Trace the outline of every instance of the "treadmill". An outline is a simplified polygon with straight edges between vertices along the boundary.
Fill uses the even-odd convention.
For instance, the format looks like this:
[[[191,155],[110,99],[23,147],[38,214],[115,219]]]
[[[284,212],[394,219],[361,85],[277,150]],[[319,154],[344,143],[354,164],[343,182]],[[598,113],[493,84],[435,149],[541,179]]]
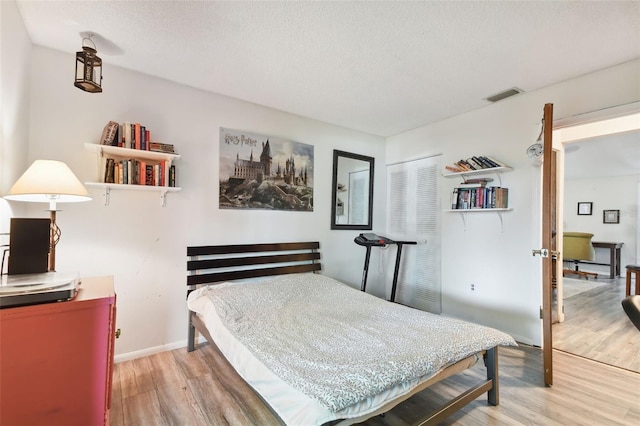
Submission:
[[[395,296],[399,271],[401,257],[403,245],[415,245],[418,243],[414,241],[397,241],[372,233],[362,233],[354,239],[354,243],[365,247],[366,251],[363,275],[361,285],[361,291],[366,292],[366,287],[371,250],[372,247],[379,247],[383,248],[390,245],[397,245],[397,250],[396,259],[393,279],[392,284],[391,296],[389,301],[395,302]]]

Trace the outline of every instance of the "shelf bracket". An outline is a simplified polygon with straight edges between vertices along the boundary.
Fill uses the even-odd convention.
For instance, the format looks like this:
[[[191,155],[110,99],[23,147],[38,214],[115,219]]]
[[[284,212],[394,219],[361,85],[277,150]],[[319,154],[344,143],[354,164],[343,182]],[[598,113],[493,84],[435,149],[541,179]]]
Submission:
[[[166,198],[167,192],[168,191],[165,190],[161,191],[161,206],[164,207],[166,206]]]
[[[466,212],[459,212],[463,223],[463,231],[466,232],[467,228],[467,221]]]
[[[497,213],[499,217],[501,226],[501,233],[504,233],[504,226],[503,217],[503,213],[502,211],[498,211]]]
[[[104,204],[105,206],[109,206],[110,202],[110,186],[109,188],[108,186],[104,188],[103,198],[104,196]]]

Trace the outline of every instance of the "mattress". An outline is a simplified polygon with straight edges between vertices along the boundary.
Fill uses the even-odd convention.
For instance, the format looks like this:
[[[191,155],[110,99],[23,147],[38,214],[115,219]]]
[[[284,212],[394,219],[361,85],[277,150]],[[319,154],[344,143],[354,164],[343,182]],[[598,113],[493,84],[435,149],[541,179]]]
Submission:
[[[359,422],[374,414],[386,411],[400,399],[404,399],[431,383],[469,367],[476,362],[481,351],[500,344],[516,345],[510,336],[485,327],[432,315],[384,301],[318,274],[294,274],[251,283],[224,283],[197,289],[188,296],[188,307],[202,319],[216,345],[241,377],[256,390],[285,423],[293,425],[317,425],[340,419],[346,424]],[[394,347],[389,355],[382,352],[384,347],[392,345],[383,340],[397,337],[398,330],[380,330],[380,324],[375,322],[386,315],[389,308],[396,315],[417,315],[419,320],[428,317],[438,322],[451,322],[451,328],[457,330],[459,343],[441,344],[425,351],[424,341],[407,349],[412,357],[422,355],[426,352],[447,353],[453,348],[454,354],[444,356],[444,365],[429,366],[426,370],[411,371],[414,365],[422,365],[412,360],[405,366],[393,358],[398,350]],[[351,320],[351,316],[363,315],[373,321],[363,327],[372,331],[376,336],[362,336],[363,341],[353,341],[353,349],[338,343],[344,336],[338,338],[335,348],[319,355],[303,348],[327,340],[331,349],[337,330],[342,327],[336,318],[345,318],[339,321],[360,323],[361,319]],[[351,368],[349,360],[357,356],[364,359],[365,366],[359,361],[353,363],[369,371],[335,374],[341,368]],[[367,354],[349,353],[362,347],[368,354],[372,351],[365,346],[375,340],[380,350],[374,358],[366,358]],[[299,371],[287,364],[292,360],[298,361],[309,352],[311,360],[303,360],[302,365],[312,364],[312,369]],[[382,380],[393,367],[403,374],[412,371],[405,379],[389,377],[389,384]],[[488,331],[491,338],[469,348],[470,334],[484,336]],[[318,369],[329,370],[329,386],[311,384],[325,379],[315,373]],[[377,388],[368,395],[360,382],[374,382]],[[344,383],[333,383],[334,377],[352,376]],[[334,397],[324,395],[335,387],[338,392]],[[273,349],[265,349],[271,339],[277,343]],[[315,327],[316,323],[330,323],[330,327]],[[336,358],[337,370],[333,370],[332,357]],[[285,326],[274,325],[269,317]],[[348,389],[352,382],[357,382],[354,389]],[[443,339],[450,342],[452,337],[448,336]],[[361,331],[349,332],[358,336]],[[425,335],[423,330],[418,330],[419,335]],[[343,392],[339,390],[344,386],[348,388]],[[262,319],[263,312],[270,312]],[[329,331],[323,336],[323,328]],[[400,361],[406,354],[400,353]],[[439,340],[432,336],[428,340]]]

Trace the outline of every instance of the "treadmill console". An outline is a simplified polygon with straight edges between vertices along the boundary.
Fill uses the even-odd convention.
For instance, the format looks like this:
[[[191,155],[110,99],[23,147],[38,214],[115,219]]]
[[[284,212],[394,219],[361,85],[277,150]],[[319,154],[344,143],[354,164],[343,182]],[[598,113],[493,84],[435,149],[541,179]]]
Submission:
[[[384,237],[379,236],[374,233],[362,233],[353,240],[359,245],[364,246],[384,246],[393,242]]]

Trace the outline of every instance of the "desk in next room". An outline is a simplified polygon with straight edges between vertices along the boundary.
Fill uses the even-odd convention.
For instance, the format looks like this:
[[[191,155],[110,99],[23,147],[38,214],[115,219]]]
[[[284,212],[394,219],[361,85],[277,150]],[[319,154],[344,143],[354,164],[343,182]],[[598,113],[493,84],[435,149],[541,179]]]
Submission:
[[[613,279],[614,278],[620,276],[621,268],[621,248],[624,243],[618,242],[600,242],[592,241],[593,248],[606,248],[610,250],[610,257],[609,263],[598,263],[604,265],[609,265],[610,269],[610,273],[609,278]],[[588,263],[599,264],[594,262],[584,262]]]

